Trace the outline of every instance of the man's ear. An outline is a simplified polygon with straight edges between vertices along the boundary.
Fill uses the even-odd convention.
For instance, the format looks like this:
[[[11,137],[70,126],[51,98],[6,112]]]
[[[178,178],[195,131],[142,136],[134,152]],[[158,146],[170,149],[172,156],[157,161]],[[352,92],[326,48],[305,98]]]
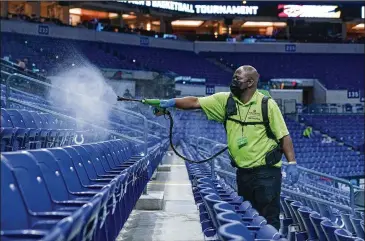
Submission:
[[[254,82],[254,80],[252,79],[250,79],[248,85],[249,87],[253,86]]]

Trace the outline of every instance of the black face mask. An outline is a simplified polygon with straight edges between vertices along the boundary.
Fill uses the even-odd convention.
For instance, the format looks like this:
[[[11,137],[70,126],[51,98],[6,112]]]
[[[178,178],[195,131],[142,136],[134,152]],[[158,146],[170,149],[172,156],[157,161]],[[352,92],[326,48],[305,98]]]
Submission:
[[[233,95],[238,98],[240,98],[242,93],[243,93],[244,89],[243,91],[240,87],[240,82],[236,80],[233,80],[230,86],[230,90]]]

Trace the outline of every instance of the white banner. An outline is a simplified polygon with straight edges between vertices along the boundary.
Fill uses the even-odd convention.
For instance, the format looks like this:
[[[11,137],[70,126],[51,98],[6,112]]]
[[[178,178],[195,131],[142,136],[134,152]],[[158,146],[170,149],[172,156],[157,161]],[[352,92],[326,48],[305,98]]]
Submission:
[[[337,5],[295,5],[279,4],[278,6],[278,10],[280,11],[278,16],[284,18],[340,18],[341,14],[341,11],[336,11],[338,7]]]

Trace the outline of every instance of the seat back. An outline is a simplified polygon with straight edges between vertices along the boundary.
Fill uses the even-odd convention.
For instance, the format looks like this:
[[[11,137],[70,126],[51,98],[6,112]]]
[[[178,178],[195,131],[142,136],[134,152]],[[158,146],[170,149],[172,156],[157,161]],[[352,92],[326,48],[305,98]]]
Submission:
[[[34,120],[37,127],[38,128],[46,128],[46,126],[42,119],[38,113],[33,111],[29,111],[28,113],[32,116]]]
[[[24,123],[27,128],[32,128],[36,129],[39,127],[36,124],[36,123],[33,117],[29,112],[29,111],[24,110],[20,110],[18,111],[21,116],[22,116]]]
[[[222,212],[217,215],[216,217],[218,225],[218,227],[217,228],[225,224],[236,221],[239,222],[241,222],[241,218],[238,214],[233,211],[225,211],[227,212]]]
[[[341,228],[337,225],[333,223],[329,220],[324,220],[320,222],[323,232],[324,232],[327,239],[328,240],[336,240],[336,238],[334,232],[336,229],[340,229]]]
[[[213,208],[214,210],[215,215],[217,215],[223,212],[231,211],[233,212],[235,211],[233,207],[233,206],[226,202],[222,202],[214,204]]]
[[[276,240],[280,238],[282,238],[282,236],[278,231],[276,228],[269,224],[268,224],[261,226],[259,230],[257,231],[255,239],[263,239]]]
[[[113,154],[113,149],[107,144],[110,142],[105,141],[107,142],[103,142],[97,143],[97,144],[104,153],[109,160],[115,165],[117,166],[122,164],[122,163],[117,157],[117,155]]]
[[[254,217],[250,225],[255,226],[262,226],[267,224],[267,220],[262,216],[258,216]]]
[[[113,144],[111,144],[111,141],[107,141],[105,142],[99,143],[105,147],[103,148],[108,148],[109,150],[109,152],[112,156],[115,162],[119,164],[119,165],[123,163],[124,159],[123,159],[122,155],[118,155],[116,150],[115,149]]]
[[[310,208],[306,207],[302,207],[298,209],[298,212],[308,234],[308,238],[311,240],[319,239],[318,238],[316,232],[311,221],[309,217],[311,213],[312,212]]]
[[[218,224],[216,218],[216,216],[213,209],[214,204],[222,202],[221,198],[216,194],[212,193],[204,196],[203,197],[203,201],[206,207],[206,209],[215,227],[218,228]],[[203,191],[207,189],[202,190]]]
[[[259,214],[256,209],[252,208],[249,209],[245,211],[247,212],[244,213],[244,217],[247,218],[253,218],[259,216]]]
[[[347,230],[352,233],[355,233],[355,230],[353,225],[350,219],[350,214],[347,212],[344,211],[340,213],[341,217],[342,220],[345,226],[346,230]]]
[[[46,115],[43,113],[43,114],[41,113],[39,114],[38,115],[41,120],[43,124],[43,128],[51,129],[52,127],[48,120]]]
[[[323,220],[328,220],[327,218],[320,216],[320,214],[316,212],[312,212],[310,215],[310,219],[316,232],[317,236],[319,240],[320,241],[327,241],[325,234],[320,224]]]
[[[8,108],[7,112],[9,115],[14,126],[15,127],[23,128],[27,128],[24,122],[23,118],[18,111],[19,110],[9,109]]]
[[[33,156],[32,156],[27,152],[16,153],[11,152],[9,153],[5,153],[3,154],[7,161],[7,163],[12,169],[27,207],[29,211],[34,212],[40,212],[49,211],[53,209],[53,205],[42,173]]]
[[[219,238],[223,241],[254,241],[254,237],[253,236],[247,228],[242,223],[238,222],[232,222],[221,226],[218,230],[218,234]]]
[[[350,216],[350,219],[353,226],[355,230],[356,236],[364,239],[364,229],[365,228],[361,227],[361,222],[362,220],[358,218],[357,218],[354,216]]]
[[[105,158],[102,157],[99,153],[92,145],[88,144],[81,145],[88,153],[91,159],[91,161],[95,164],[93,165],[101,166],[103,170],[108,171],[106,172],[112,171],[112,170],[107,162]]]
[[[343,229],[336,229],[334,232],[334,234],[336,238],[337,241],[351,241],[355,240],[355,237],[352,236],[351,232],[348,231]]]
[[[10,230],[29,229],[27,210],[25,205],[15,178],[11,170],[11,168],[7,163],[7,159],[1,154],[1,166],[0,170],[1,188],[1,213],[1,230]]]
[[[3,108],[1,108],[1,127],[9,127],[11,128],[15,126],[13,124],[11,118],[7,111]]]
[[[97,143],[93,144],[90,145],[95,149],[99,156],[105,164],[107,164],[110,168],[114,168],[118,165],[114,162],[114,160],[108,151],[110,150],[103,148],[103,146],[102,146]]]
[[[78,153],[74,147],[75,146],[70,146],[62,148],[71,156],[72,161],[73,160],[75,166],[75,162],[77,165],[77,162],[81,162],[84,167],[87,174],[90,179],[98,179],[97,174],[93,165],[89,159],[87,158],[85,158]]]
[[[45,128],[54,129],[60,129],[60,125],[58,120],[52,115],[48,113],[43,113],[39,115],[42,116],[47,119],[47,121],[48,127]]]
[[[90,179],[89,179],[82,162],[81,158],[78,156],[74,156],[75,159],[71,158],[67,151],[62,148],[52,148],[48,150],[55,156],[55,158],[58,160],[60,165],[66,165],[70,167],[72,167],[73,166],[80,181],[82,185],[89,185],[90,183]]]
[[[88,163],[91,163],[94,168],[97,175],[104,175],[106,174],[105,170],[102,165],[100,159],[98,158],[97,157],[95,152],[89,152],[84,146],[86,145],[76,145],[71,147],[74,148],[81,157],[83,160],[87,160]]]
[[[70,197],[67,187],[59,166],[56,161],[54,155],[49,151],[45,149],[39,150],[33,150],[28,152],[36,161],[43,175],[52,199],[59,201],[68,200]]]
[[[303,205],[302,203],[298,201],[295,201],[290,204],[290,205],[292,209],[298,223],[300,227],[300,229],[304,231],[305,229],[305,227],[301,218],[298,212],[298,209],[302,207]]]
[[[53,155],[60,169],[66,183],[66,185],[69,191],[73,192],[77,192],[84,191],[85,189],[82,185],[81,183],[75,167],[69,155],[61,148],[52,148],[47,150],[53,154]]]

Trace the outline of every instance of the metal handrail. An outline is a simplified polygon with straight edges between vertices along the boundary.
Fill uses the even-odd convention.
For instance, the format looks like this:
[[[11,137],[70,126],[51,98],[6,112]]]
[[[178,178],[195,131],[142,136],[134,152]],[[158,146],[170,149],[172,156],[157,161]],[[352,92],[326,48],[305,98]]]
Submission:
[[[349,186],[350,196],[350,206],[352,209],[352,213],[353,215],[355,211],[354,210],[355,205],[354,202],[354,187],[350,181],[340,178],[336,177],[323,173],[313,170],[305,168],[301,166],[298,166],[298,169],[304,172],[319,176],[328,178],[339,183],[345,184],[345,185]],[[287,163],[283,162],[284,165],[287,165]]]
[[[122,108],[112,105],[109,103],[102,101],[101,102],[107,105],[112,106],[112,109],[123,113],[126,113],[133,116],[138,117],[142,119],[144,124],[143,127],[144,131],[142,132],[144,141],[144,152],[146,156],[148,153],[148,123],[149,123],[165,128],[159,124],[149,120],[144,116],[142,114],[138,113]],[[41,81],[31,77],[16,73],[9,75],[7,79],[6,80],[6,107],[10,109],[10,104],[9,100],[11,100],[10,97],[10,81],[15,78],[20,78],[24,79],[52,88],[53,88],[68,92],[64,89],[53,85],[43,81]],[[84,96],[78,93],[74,93],[73,94],[82,96]]]
[[[338,204],[328,201],[312,196],[311,196],[293,191],[289,189],[285,188],[281,188],[282,191],[289,193],[293,195],[299,196],[325,205],[332,206],[340,210],[345,210],[343,211],[351,212],[353,215],[354,213],[354,209],[348,206],[344,205]]]
[[[36,109],[43,112],[49,113],[55,116],[58,116],[62,118],[69,119],[81,122],[85,124],[87,124],[95,128],[109,133],[119,137],[133,141],[142,144],[144,144],[144,141],[142,141],[133,137],[132,137],[116,132],[110,130],[99,126],[94,124],[93,123],[82,120],[66,115],[56,112],[50,110],[33,104],[32,103],[19,100],[12,97],[10,97],[9,100],[16,103],[29,107]]]
[[[283,191],[289,193],[293,195],[299,196],[310,200],[315,201],[322,204],[332,206],[345,211],[349,212],[353,212],[354,209],[348,206],[344,205],[337,204],[324,200],[311,196],[296,192],[289,189],[283,188],[280,189]],[[234,173],[227,171],[219,169],[215,169],[216,172],[223,175],[223,176],[227,176],[231,178],[236,178],[236,176]]]
[[[338,183],[341,183],[348,186],[349,190],[350,208],[353,215],[355,211],[354,194],[354,190],[357,189],[362,189],[356,186],[352,185],[350,181],[340,178],[336,177],[323,173],[310,169],[305,168],[301,166],[298,166],[298,170],[299,170],[304,173],[308,173],[314,175],[328,178]],[[216,161],[212,161],[211,163],[212,167],[212,177],[215,177],[215,173],[221,173],[225,175],[229,175],[230,177],[235,178],[235,173],[229,172],[216,167],[215,162]],[[211,152],[214,152],[218,146],[226,146],[222,143],[218,144],[215,144],[217,142],[212,140],[210,140],[205,138],[203,139],[215,145]],[[285,166],[288,164],[285,162],[283,162],[283,165]],[[329,202],[325,204],[334,204]]]

